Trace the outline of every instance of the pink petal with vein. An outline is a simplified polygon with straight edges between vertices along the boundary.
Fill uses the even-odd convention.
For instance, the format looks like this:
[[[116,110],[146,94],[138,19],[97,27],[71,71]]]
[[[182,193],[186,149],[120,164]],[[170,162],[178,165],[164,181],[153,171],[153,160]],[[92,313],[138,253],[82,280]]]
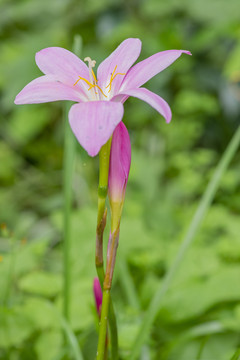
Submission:
[[[76,90],[75,89],[56,81],[55,77],[50,75],[47,75],[37,78],[26,85],[16,97],[14,102],[17,104],[25,104],[42,103],[56,101],[61,100],[82,101],[86,101],[86,97]]]
[[[101,147],[108,141],[117,125],[119,124],[122,119],[124,110],[122,103],[103,101],[93,101],[84,103],[76,104],[71,107],[69,114],[69,120],[72,130],[81,146],[87,151],[90,156],[94,156],[97,155]]]
[[[123,90],[116,98],[119,96],[124,95],[132,96],[140,99],[146,102],[160,113],[165,119],[168,124],[171,120],[172,115],[171,110],[167,102],[162,98],[161,97],[145,88],[136,88],[138,89]]]
[[[118,73],[122,73],[126,74],[129,69],[137,59],[141,51],[141,41],[136,38],[130,38],[123,41],[110,56],[105,59],[99,66],[97,72],[98,84],[107,95],[109,88],[105,88],[110,83],[111,74],[114,70],[115,66],[118,65],[114,74]],[[124,78],[124,75],[117,75],[115,79],[113,80],[112,85],[112,89],[111,93],[114,95],[118,90]]]
[[[35,59],[38,66],[41,71],[45,74],[55,74],[59,81],[60,81],[68,85],[73,86],[80,76],[89,80],[89,73],[87,65],[73,53],[63,48],[59,47],[51,47],[40,50],[36,54]],[[76,86],[76,88],[81,88],[87,90],[88,87],[84,81],[80,81]]]
[[[163,51],[155,54],[148,58],[138,63],[130,69],[126,76],[122,85],[120,91],[121,92],[126,89],[131,89],[142,86],[145,83],[150,79],[163,70],[173,63],[176,59],[180,57],[182,53],[187,53],[185,54],[191,55],[190,51],[180,50],[166,50],[168,51]]]

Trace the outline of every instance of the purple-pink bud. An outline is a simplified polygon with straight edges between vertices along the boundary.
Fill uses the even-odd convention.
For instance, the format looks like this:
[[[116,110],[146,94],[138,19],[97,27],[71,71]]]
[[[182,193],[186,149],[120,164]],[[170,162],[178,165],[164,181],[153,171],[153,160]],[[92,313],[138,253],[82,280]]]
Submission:
[[[126,187],[128,179],[131,162],[131,147],[130,138],[126,127],[123,122],[120,122],[116,128],[113,133],[111,149],[110,157],[109,176],[108,188],[109,190],[109,197],[110,203],[122,203],[124,200]]]
[[[98,313],[99,317],[101,316],[102,297],[102,291],[100,283],[98,278],[96,277],[94,278],[93,289],[94,295],[96,308]]]

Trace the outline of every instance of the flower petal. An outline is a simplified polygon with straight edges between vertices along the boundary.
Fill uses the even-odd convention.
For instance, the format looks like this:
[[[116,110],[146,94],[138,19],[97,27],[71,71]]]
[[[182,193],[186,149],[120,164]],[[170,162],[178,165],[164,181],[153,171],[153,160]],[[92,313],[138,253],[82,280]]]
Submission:
[[[70,87],[57,81],[55,77],[50,75],[46,75],[35,79],[25,86],[21,91],[16,97],[14,103],[17,104],[25,104],[42,103],[56,101],[61,100],[82,101],[86,101],[86,98],[79,92],[73,88]]]
[[[126,95],[135,97],[146,102],[159,112],[165,119],[168,124],[171,120],[172,115],[171,110],[167,102],[162,98],[161,97],[145,88],[138,88],[137,89],[123,90],[117,97],[112,100],[117,101],[118,97],[123,96],[121,95]]]
[[[73,86],[80,76],[89,80],[89,73],[87,65],[73,53],[63,48],[59,47],[51,47],[40,50],[35,57],[36,63],[40,70],[45,74],[53,74],[57,76],[58,80],[68,85]],[[84,86],[85,82],[81,82]]]
[[[120,122],[122,120],[124,109],[122,103],[103,101],[92,101],[90,102],[82,103],[73,105],[70,110],[69,115],[69,120],[72,130],[76,137],[78,141],[87,152],[91,156],[96,156],[100,149],[108,140],[111,136],[115,128]]]
[[[110,56],[109,56],[99,65],[97,73],[98,84],[107,95],[110,87],[106,88],[110,81],[111,76],[117,64],[117,67],[114,74],[121,73],[126,74],[129,69],[137,59],[141,51],[141,41],[136,38],[130,38],[123,41]],[[124,75],[117,75],[114,79],[112,83],[111,90],[112,88],[111,94],[115,94],[118,90],[124,78]]]
[[[121,87],[120,91],[127,89],[130,89],[142,86],[145,83],[154,76],[166,68],[174,62],[182,53],[187,53],[185,54],[191,55],[190,51],[180,50],[166,50],[168,51],[163,51],[155,54],[148,58],[138,63],[130,69],[125,77]]]

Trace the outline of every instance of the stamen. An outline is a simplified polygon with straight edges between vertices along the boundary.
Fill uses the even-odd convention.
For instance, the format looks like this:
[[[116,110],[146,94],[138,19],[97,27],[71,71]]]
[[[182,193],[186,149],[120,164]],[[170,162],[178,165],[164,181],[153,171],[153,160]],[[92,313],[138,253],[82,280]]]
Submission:
[[[95,67],[96,61],[91,59],[90,57],[87,57],[83,60],[88,62],[89,72],[89,77],[90,81],[80,76],[79,75],[79,79],[74,83],[74,87],[80,80],[86,81],[84,82],[89,86],[88,91],[89,91],[92,89],[94,89],[95,94],[98,96],[98,100],[100,100],[98,90],[97,92],[97,88],[101,93],[103,96],[107,98],[107,95],[105,95],[102,89],[97,85],[98,81],[93,70],[94,65]],[[111,90],[111,88],[113,80],[115,79],[117,75],[121,75],[123,76],[127,74],[123,73],[117,73],[115,74],[117,68],[117,64],[111,74],[110,80],[109,84],[105,87],[108,88],[109,86],[108,94]]]
[[[94,86],[98,88],[104,97],[105,95],[106,99],[107,97],[103,92],[103,91],[99,86],[95,84]]]
[[[96,78],[95,74],[94,73],[93,68],[92,70],[92,74],[94,78],[95,83],[99,82],[98,81]]]
[[[93,87],[93,84],[86,79],[79,76],[79,79],[74,83],[74,87],[80,80],[84,80],[90,87]]]
[[[85,81],[89,86],[89,87],[88,91],[96,87],[97,88],[99,89],[103,96],[107,97],[103,92],[101,88],[95,83],[91,84],[93,83],[91,83],[86,79],[79,76],[79,78],[74,85],[74,86],[81,80]],[[97,80],[96,81],[97,83]]]
[[[116,65],[112,73],[111,74],[110,82],[109,83],[106,87],[107,89],[109,86],[108,94],[111,90],[111,88],[113,80],[115,79],[117,75],[126,75],[126,73],[118,73],[114,74],[117,68],[117,65]]]

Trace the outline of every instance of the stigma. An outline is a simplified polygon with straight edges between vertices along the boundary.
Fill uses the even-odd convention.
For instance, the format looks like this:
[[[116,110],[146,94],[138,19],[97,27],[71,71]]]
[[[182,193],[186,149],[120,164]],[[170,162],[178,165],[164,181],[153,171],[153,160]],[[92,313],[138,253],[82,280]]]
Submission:
[[[90,57],[85,57],[84,60],[86,62],[88,62],[89,73],[89,77],[90,81],[93,85],[96,85],[97,84],[97,80],[93,70],[94,66],[95,68],[96,62],[96,61],[91,59]]]

